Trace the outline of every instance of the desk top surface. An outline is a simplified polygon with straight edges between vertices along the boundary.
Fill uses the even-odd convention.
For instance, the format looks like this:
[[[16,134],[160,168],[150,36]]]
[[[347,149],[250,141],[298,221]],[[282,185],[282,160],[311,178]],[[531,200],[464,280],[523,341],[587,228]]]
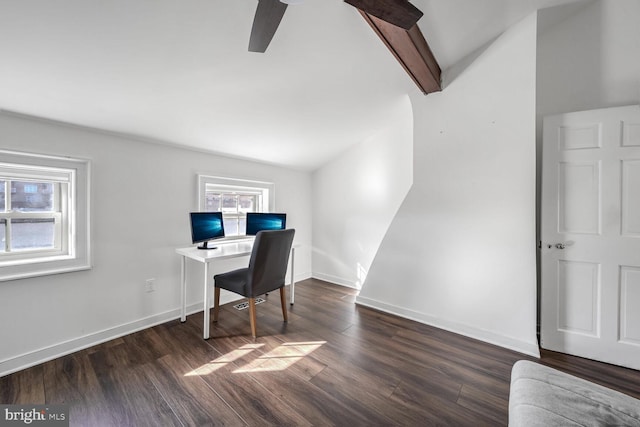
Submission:
[[[218,259],[241,257],[250,255],[253,247],[254,239],[244,239],[242,240],[220,241],[216,242],[215,240],[209,242],[213,249],[206,249],[208,250],[199,249],[195,246],[185,247],[175,249],[176,253],[185,257],[201,262],[207,262],[211,260]],[[298,249],[301,245],[294,242],[292,249]]]
[[[175,249],[177,254],[193,259],[197,261],[204,262],[215,259],[240,257],[250,255],[253,247],[253,240],[241,240],[243,241],[220,242],[210,241],[209,244],[214,248],[205,250],[199,249],[195,246]]]

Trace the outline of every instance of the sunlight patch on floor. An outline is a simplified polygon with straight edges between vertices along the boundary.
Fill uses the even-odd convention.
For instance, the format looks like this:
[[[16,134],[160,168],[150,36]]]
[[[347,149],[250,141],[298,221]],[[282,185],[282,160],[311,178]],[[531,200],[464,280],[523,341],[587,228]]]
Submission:
[[[322,346],[327,341],[314,341],[312,342],[295,342],[285,343],[264,354],[260,353],[256,353],[256,357],[245,365],[233,371],[233,373],[240,373],[280,371],[288,368]],[[240,359],[248,356],[266,344],[246,344],[187,373],[185,376],[198,376],[211,374],[221,368]]]
[[[264,344],[247,344],[226,354],[184,375],[187,376],[206,375],[216,371],[217,370],[236,360],[246,356],[260,347],[264,346]]]
[[[319,341],[317,342],[309,342],[287,343],[281,345],[269,352],[260,356],[241,368],[232,372],[237,373],[276,371],[285,370],[326,343],[325,341]]]

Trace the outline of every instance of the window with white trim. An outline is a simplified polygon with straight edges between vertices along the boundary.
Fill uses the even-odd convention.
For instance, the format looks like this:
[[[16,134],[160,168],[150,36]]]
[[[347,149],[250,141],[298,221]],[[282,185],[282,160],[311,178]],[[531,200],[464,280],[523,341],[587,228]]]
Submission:
[[[89,255],[89,218],[88,191],[89,161],[5,151],[0,151],[0,281],[90,268]]]
[[[219,211],[223,213],[225,236],[244,236],[246,232],[246,212],[273,212],[274,188],[274,183],[200,175],[199,175],[199,210],[207,212]]]

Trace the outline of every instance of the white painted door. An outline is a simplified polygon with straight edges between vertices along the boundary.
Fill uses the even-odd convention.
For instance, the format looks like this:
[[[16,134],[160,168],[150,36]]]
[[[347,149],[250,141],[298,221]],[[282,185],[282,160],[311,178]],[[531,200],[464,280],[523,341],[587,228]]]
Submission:
[[[541,299],[541,344],[543,348],[628,367],[640,370],[640,106],[632,106],[562,114],[545,118],[543,140],[541,243],[542,294]]]

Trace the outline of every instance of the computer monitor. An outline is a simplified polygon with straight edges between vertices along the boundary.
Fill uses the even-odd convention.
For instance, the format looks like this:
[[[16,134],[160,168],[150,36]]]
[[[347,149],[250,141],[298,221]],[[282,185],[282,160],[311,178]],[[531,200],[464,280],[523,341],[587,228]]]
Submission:
[[[280,230],[286,228],[286,213],[264,213],[248,212],[246,219],[246,235],[256,235],[259,231],[266,230]]]
[[[190,218],[192,239],[192,243],[204,243],[197,249],[215,249],[215,247],[208,247],[208,241],[223,238],[225,237],[223,219],[221,212],[190,212]]]

